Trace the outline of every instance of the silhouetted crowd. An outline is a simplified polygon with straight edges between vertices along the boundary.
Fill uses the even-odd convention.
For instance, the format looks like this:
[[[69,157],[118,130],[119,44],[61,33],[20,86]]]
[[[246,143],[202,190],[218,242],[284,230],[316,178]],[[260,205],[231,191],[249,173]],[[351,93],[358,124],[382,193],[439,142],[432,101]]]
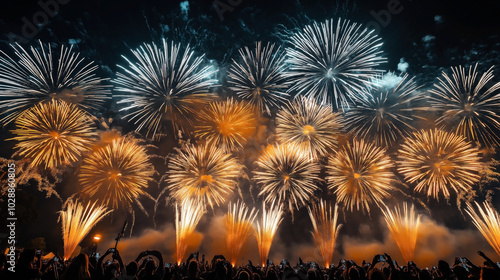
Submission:
[[[263,266],[255,265],[249,260],[247,265],[234,267],[221,255],[215,255],[210,262],[206,261],[204,255],[200,257],[197,253],[190,255],[185,263],[177,264],[165,263],[161,253],[155,250],[141,252],[134,261],[127,264],[123,262],[118,251],[114,249],[108,249],[106,253],[99,257],[81,254],[65,262],[57,257],[43,262],[40,251],[26,249],[15,255],[15,272],[8,271],[12,265],[10,256],[3,254],[1,261],[0,279],[29,280],[85,280],[89,279],[96,280],[207,280],[355,280],[397,280],[401,279],[418,280],[436,279],[443,280],[463,280],[467,279],[494,280],[500,280],[500,263],[495,263],[479,250],[478,254],[484,258],[484,263],[478,267],[466,258],[456,258],[453,266],[442,260],[435,266],[431,268],[420,268],[413,262],[400,266],[388,254],[374,256],[372,262],[364,262],[360,266],[353,261],[342,260],[336,265],[332,264],[328,267],[322,267],[314,262],[304,262],[299,258],[298,263],[293,267],[286,259],[276,265],[270,260]]]

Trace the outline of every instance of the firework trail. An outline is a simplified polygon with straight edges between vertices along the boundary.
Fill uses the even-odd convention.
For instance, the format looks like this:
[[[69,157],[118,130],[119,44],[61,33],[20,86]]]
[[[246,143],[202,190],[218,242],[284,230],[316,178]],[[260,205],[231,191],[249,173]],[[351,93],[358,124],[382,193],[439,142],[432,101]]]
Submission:
[[[242,165],[238,162],[236,158],[220,149],[212,146],[204,145],[197,146],[191,145],[187,145],[182,149],[177,149],[177,153],[171,156],[168,164],[167,179],[168,186],[162,193],[167,190],[171,192],[171,195],[179,201],[190,199],[196,200],[203,205],[208,205],[213,208],[225,202],[228,197],[233,191],[242,172]]]
[[[355,206],[357,210],[370,211],[370,204],[375,203],[378,207],[385,205],[383,199],[389,196],[389,192],[395,188],[392,185],[394,175],[391,170],[394,166],[389,156],[386,155],[386,150],[376,146],[363,140],[354,140],[351,146],[349,142],[338,150],[336,154],[330,156],[327,168],[327,180],[329,188],[334,190],[334,192],[337,196],[337,201],[343,203],[344,208],[349,208],[352,212]]]
[[[478,77],[477,64],[472,69],[471,65],[468,70],[461,66],[456,68],[452,67],[452,74],[451,78],[447,73],[443,72],[437,83],[431,91],[432,94],[430,102],[432,106],[438,110],[441,114],[436,123],[447,129],[454,130],[456,134],[464,136],[470,141],[477,141],[489,147],[500,145],[499,133],[500,129],[500,115],[497,113],[500,109],[500,81],[490,86],[489,85],[494,77],[493,72],[493,66],[488,70]]]
[[[498,212],[491,205],[486,202],[483,203],[484,209],[482,209],[479,203],[475,202],[477,207],[479,211],[479,215],[475,210],[469,203],[466,211],[472,219],[474,224],[488,242],[493,248],[500,257],[500,216]]]
[[[415,210],[413,203],[409,209],[407,203],[403,203],[402,210],[400,207],[396,207],[392,210],[388,207],[382,210],[389,230],[401,253],[406,263],[413,260],[420,222],[421,215],[418,215]]]
[[[312,232],[313,238],[323,259],[325,269],[329,267],[332,260],[336,242],[342,224],[337,225],[338,215],[338,207],[336,204],[333,213],[331,205],[328,205],[324,200],[320,200],[318,204],[313,206],[313,208],[308,207],[309,216],[313,226],[314,231]]]
[[[228,76],[228,83],[232,86],[228,87],[237,94],[242,99],[247,100],[261,111],[270,115],[272,107],[278,107],[281,103],[285,102],[288,95],[286,92],[287,84],[284,73],[285,69],[284,61],[285,57],[279,46],[276,50],[274,44],[268,44],[262,48],[262,42],[256,42],[255,50],[251,50],[247,47],[239,50],[241,62],[237,62],[234,58]]]
[[[281,204],[276,204],[274,200],[270,205],[269,209],[266,209],[265,204],[263,204],[262,211],[262,218],[261,223],[257,222],[256,227],[256,237],[258,245],[260,259],[262,267],[264,267],[275,235],[279,226],[283,219],[282,217],[283,213],[282,206]]]
[[[0,121],[4,125],[16,119],[21,112],[41,102],[56,99],[75,104],[86,110],[98,110],[106,99],[110,98],[109,86],[102,84],[106,79],[102,79],[96,76],[97,67],[93,62],[87,63],[84,58],[81,58],[79,53],[73,51],[72,46],[68,48],[61,46],[59,55],[53,55],[51,44],[45,45],[40,40],[38,49],[32,47],[28,50],[17,44],[11,45],[16,55],[12,58],[0,50],[0,110],[3,117]]]
[[[215,71],[209,66],[201,67],[205,56],[195,57],[188,45],[181,54],[181,45],[173,43],[169,46],[164,38],[160,47],[154,44],[145,44],[136,50],[132,50],[136,63],[124,57],[130,68],[119,66],[122,71],[117,73],[116,90],[125,93],[117,97],[124,97],[117,104],[129,104],[119,111],[132,111],[125,116],[137,126],[136,131],[146,130],[146,136],[156,137],[165,131],[169,124],[174,130],[181,129],[192,125],[192,118],[197,115],[199,110],[213,98],[209,93],[209,87],[214,86],[216,81],[210,78]]]
[[[225,101],[212,103],[204,110],[199,115],[199,124],[195,126],[195,134],[206,141],[209,145],[213,145],[229,153],[242,149],[248,138],[254,134],[256,126],[256,121],[252,105],[248,103],[235,101],[231,98]]]
[[[176,248],[177,264],[180,265],[184,256],[185,252],[187,248],[188,242],[192,235],[197,225],[205,212],[203,205],[194,201],[190,200],[185,200],[181,202],[180,207],[176,206],[176,219],[175,223],[176,231]]]
[[[292,144],[283,144],[268,147],[256,162],[258,169],[254,171],[254,178],[257,183],[262,186],[258,196],[265,196],[265,203],[270,203],[276,199],[278,203],[287,203],[289,211],[293,213],[294,206],[298,209],[306,204],[314,193],[318,188],[314,181],[319,180],[320,165],[316,162],[310,160],[308,155],[296,145]]]
[[[412,122],[419,117],[414,114],[418,111],[429,110],[428,108],[415,106],[422,104],[425,95],[418,91],[419,88],[413,78],[409,79],[407,74],[402,77],[398,77],[393,74],[389,73],[373,79],[371,86],[364,88],[364,94],[358,95],[354,98],[353,105],[345,112],[346,128],[350,133],[359,138],[371,141],[380,146],[390,147],[397,140],[407,135],[416,129],[412,126]]]
[[[322,103],[334,104],[336,108],[348,107],[348,103],[355,95],[359,94],[375,75],[381,71],[373,69],[387,60],[382,55],[381,48],[382,44],[381,39],[373,32],[363,28],[362,24],[352,23],[347,20],[339,19],[336,24],[333,19],[319,24],[315,22],[311,25],[306,26],[302,31],[294,35],[290,40],[292,47],[286,49],[288,58],[286,62],[290,64],[290,71],[286,74],[289,79],[295,82],[289,89],[290,92],[316,98]]]
[[[442,192],[445,198],[450,198],[450,189],[457,193],[464,192],[469,192],[474,184],[478,182],[480,178],[479,172],[481,168],[480,158],[478,149],[474,147],[462,136],[436,129],[426,131],[424,130],[414,133],[412,137],[408,137],[402,145],[398,153],[398,172],[402,174],[408,183],[416,183],[415,191],[418,192],[426,191],[427,196],[439,199],[439,194]]]
[[[332,112],[331,106],[327,105],[321,105],[317,104],[315,99],[311,98],[301,97],[290,103],[277,113],[276,122],[276,138],[279,143],[292,143],[300,147],[306,154],[310,155],[311,159],[315,159],[319,156],[323,156],[337,147],[337,137],[341,127],[339,114]]]
[[[138,198],[144,196],[154,200],[145,190],[148,186],[148,181],[151,181],[154,174],[154,170],[144,147],[138,144],[136,140],[131,137],[122,137],[114,140],[109,144],[101,147],[85,158],[80,169],[79,180],[80,184],[83,188],[82,193],[94,199],[98,199],[106,205],[115,209],[124,208],[131,211],[134,201],[142,210],[143,208]]]
[[[229,204],[228,211],[225,222],[226,230],[226,245],[229,252],[230,257],[230,261],[233,267],[235,266],[243,246],[246,241],[251,234],[252,226],[258,212],[253,208],[250,212],[246,205],[239,201],[237,203]]]
[[[86,113],[78,108],[73,104],[69,104],[63,101],[52,99],[50,102],[38,104],[22,113],[16,120],[16,129],[11,132],[16,136],[12,140],[20,141],[14,146],[17,150],[16,154],[27,158],[31,158],[33,165],[50,169],[75,162],[85,153],[90,150],[91,143],[97,136],[91,117]]]
[[[89,232],[101,219],[113,210],[107,210],[105,206],[99,205],[95,201],[92,205],[90,202],[85,206],[77,201],[69,200],[66,204],[66,210],[60,211],[60,220],[62,224],[62,232],[64,244],[64,259],[68,260],[77,246]]]

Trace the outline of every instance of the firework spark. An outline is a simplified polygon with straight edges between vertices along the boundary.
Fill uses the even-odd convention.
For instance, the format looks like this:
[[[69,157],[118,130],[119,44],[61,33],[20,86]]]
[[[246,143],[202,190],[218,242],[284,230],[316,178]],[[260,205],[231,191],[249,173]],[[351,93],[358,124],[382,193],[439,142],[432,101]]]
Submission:
[[[406,203],[403,203],[403,208],[397,207],[392,210],[388,207],[382,210],[389,230],[400,251],[404,258],[405,262],[413,261],[414,255],[421,215],[418,215],[415,210],[412,204],[410,209]]]
[[[85,206],[77,201],[69,200],[66,204],[66,210],[60,211],[60,220],[62,224],[62,232],[64,244],[64,259],[66,260],[70,258],[73,252],[78,245],[89,232],[101,219],[113,210],[107,210],[105,206],[99,205],[95,201],[92,205],[90,202]]]
[[[273,200],[269,208],[270,209],[266,209],[265,204],[263,204],[262,211],[262,218],[261,223],[257,222],[256,231],[256,235],[258,246],[260,259],[262,267],[264,267],[275,235],[278,228],[283,219],[282,217],[283,213],[282,206],[281,204],[277,204]]]
[[[438,82],[431,91],[433,95],[430,102],[432,106],[441,112],[441,116],[437,119],[437,123],[447,129],[455,130],[455,133],[464,136],[470,141],[477,141],[489,147],[500,145],[499,133],[500,129],[500,116],[498,112],[500,109],[500,81],[490,86],[487,85],[494,79],[493,66],[478,78],[477,65],[473,69],[471,65],[468,70],[461,66],[456,68],[452,67],[452,78],[444,71]]]
[[[373,141],[376,145],[389,147],[397,140],[415,130],[411,122],[420,117],[415,116],[416,111],[424,110],[424,107],[416,107],[416,105],[422,103],[424,95],[418,91],[419,87],[415,82],[413,78],[409,79],[407,74],[400,78],[393,74],[388,73],[373,80],[371,85],[365,89],[365,93],[354,98],[353,106],[348,109],[345,114],[346,124],[346,129],[355,136],[366,140]]]
[[[177,264],[180,265],[184,256],[189,241],[197,225],[205,212],[203,205],[194,201],[190,200],[183,200],[179,208],[176,204],[176,219],[175,223],[176,229],[176,248]]]
[[[479,203],[475,202],[476,206],[479,211],[479,215],[474,209],[470,203],[466,211],[472,219],[474,224],[488,242],[493,248],[500,257],[500,216],[498,212],[491,205],[486,202],[483,203],[485,209],[482,209]]]
[[[288,95],[286,92],[287,85],[284,73],[285,68],[284,63],[285,57],[279,47],[275,50],[274,44],[270,45],[269,43],[263,48],[261,42],[257,42],[255,50],[251,50],[247,47],[238,51],[241,57],[242,63],[233,60],[228,76],[228,81],[231,90],[235,92],[239,97],[249,101],[261,111],[271,114],[271,108],[276,107],[285,101]]]
[[[167,178],[168,187],[165,189],[171,191],[173,196],[179,201],[190,199],[198,201],[203,205],[209,204],[212,208],[224,203],[233,190],[242,171],[242,165],[231,155],[226,153],[222,150],[212,146],[202,145],[200,146],[188,145],[183,149],[178,149],[176,154],[171,157],[168,165]]]
[[[320,168],[318,163],[310,160],[307,154],[296,145],[292,144],[283,144],[281,145],[276,145],[265,150],[256,163],[259,169],[254,171],[254,177],[257,183],[262,186],[258,196],[265,196],[265,203],[270,203],[277,198],[279,203],[287,203],[289,209],[293,214],[294,205],[298,209],[307,203],[313,194],[318,188],[315,182],[319,177]]]
[[[474,147],[468,142],[462,136],[436,129],[427,131],[423,130],[419,132],[414,133],[412,137],[408,137],[402,145],[398,154],[398,172],[402,174],[408,183],[417,183],[415,190],[418,192],[427,191],[427,196],[439,199],[439,193],[442,192],[446,199],[450,197],[450,189],[458,193],[471,191],[472,185],[479,181],[480,177],[479,172],[481,168],[480,158],[478,149]]]
[[[313,159],[325,155],[330,151],[335,149],[337,145],[337,135],[340,129],[340,115],[332,112],[331,106],[327,105],[321,105],[317,104],[315,99],[312,98],[300,97],[278,112],[276,119],[276,138],[278,142],[285,143],[293,143],[300,147],[307,154]]]
[[[114,209],[123,208],[130,210],[134,201],[142,210],[142,206],[138,198],[140,196],[146,196],[153,199],[145,190],[148,186],[148,181],[152,180],[154,174],[154,170],[144,147],[138,144],[136,140],[131,137],[123,137],[114,140],[109,144],[99,148],[86,158],[84,160],[81,167],[79,177],[79,182],[83,188],[82,193],[98,199]]]
[[[337,225],[338,213],[338,205],[336,205],[332,213],[332,205],[328,205],[324,200],[320,200],[318,204],[313,206],[313,208],[308,207],[309,216],[313,226],[314,231],[312,232],[313,238],[323,259],[325,269],[329,267],[332,260],[337,237],[342,224]]]
[[[181,45],[173,43],[169,46],[164,38],[160,47],[154,44],[145,44],[138,49],[132,52],[138,62],[133,62],[124,57],[129,64],[129,68],[119,66],[123,73],[118,72],[116,81],[117,90],[126,94],[117,97],[124,97],[117,104],[128,103],[127,107],[120,109],[120,111],[132,111],[125,116],[138,125],[136,131],[146,129],[146,135],[154,137],[165,131],[169,123],[176,130],[192,125],[192,116],[197,115],[199,110],[212,99],[208,88],[215,85],[216,80],[209,78],[214,72],[211,66],[201,67],[205,56],[195,57],[188,45],[181,55]]]
[[[251,234],[252,226],[258,212],[254,208],[250,211],[242,202],[238,201],[238,202],[233,204],[229,204],[228,212],[226,218],[225,222],[226,230],[226,245],[229,252],[230,260],[233,267],[235,266],[240,253],[243,246],[246,241]]]
[[[4,117],[0,120],[4,125],[16,119],[20,113],[34,105],[47,100],[56,99],[75,104],[86,110],[97,110],[110,95],[109,86],[102,84],[106,79],[102,79],[96,76],[97,66],[92,62],[86,63],[84,58],[81,58],[79,53],[73,51],[72,46],[68,48],[61,45],[60,55],[53,55],[51,45],[45,45],[39,42],[39,49],[32,47],[28,50],[17,44],[11,45],[15,53],[15,59],[0,51],[0,108]]]
[[[344,208],[348,207],[352,212],[355,205],[357,210],[370,211],[370,204],[374,203],[379,206],[384,205],[383,199],[389,196],[389,191],[393,190],[392,182],[394,175],[392,171],[393,164],[388,155],[386,155],[385,150],[363,140],[354,140],[351,146],[349,142],[338,150],[336,154],[330,156],[327,171],[328,176],[326,178],[330,189],[334,189],[338,201],[344,203]]]
[[[242,149],[248,138],[254,133],[256,126],[256,120],[254,116],[254,111],[251,104],[243,102],[237,102],[231,98],[225,101],[212,103],[203,111],[199,115],[200,122],[195,128],[195,133],[201,138],[207,141],[208,145],[213,145],[222,149],[227,152],[231,152]]]
[[[362,90],[379,71],[373,68],[386,61],[382,56],[381,45],[381,39],[371,31],[364,29],[361,24],[339,19],[336,25],[333,19],[319,24],[315,22],[311,25],[305,27],[302,32],[295,34],[291,39],[292,48],[287,48],[288,62],[291,66],[287,76],[291,80],[295,80],[294,84],[290,87],[289,92],[315,97],[322,103],[333,103],[337,108],[348,107],[348,101]]]
[[[86,152],[90,149],[91,143],[97,135],[93,127],[90,115],[79,109],[73,104],[69,104],[63,101],[53,99],[47,103],[41,103],[26,111],[16,119],[16,129],[11,132],[16,136],[11,139],[19,141],[16,145],[17,153],[21,156],[33,159],[32,164],[36,166],[40,166],[50,169],[75,162]]]

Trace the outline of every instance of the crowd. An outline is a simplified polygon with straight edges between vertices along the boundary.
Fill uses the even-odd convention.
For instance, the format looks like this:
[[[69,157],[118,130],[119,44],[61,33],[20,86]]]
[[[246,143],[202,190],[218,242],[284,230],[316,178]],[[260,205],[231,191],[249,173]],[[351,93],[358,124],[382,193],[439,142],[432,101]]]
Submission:
[[[263,267],[253,265],[250,260],[246,266],[234,267],[221,255],[214,256],[211,262],[206,261],[204,256],[199,257],[197,253],[190,255],[185,263],[177,264],[164,263],[162,255],[159,251],[142,251],[135,260],[125,264],[116,249],[110,249],[103,255],[98,258],[81,254],[70,260],[64,261],[57,257],[47,261],[43,261],[40,253],[34,250],[27,249],[17,254],[14,274],[7,269],[11,266],[5,253],[1,260],[0,279],[27,280],[85,280],[164,280],[304,280],[385,280],[425,280],[429,279],[448,280],[463,280],[467,279],[490,280],[500,280],[500,268],[499,263],[495,263],[482,252],[478,252],[484,259],[484,263],[479,266],[475,265],[466,258],[456,258],[453,266],[442,260],[434,268],[419,268],[413,261],[400,267],[388,254],[374,256],[372,262],[364,262],[360,266],[353,261],[340,260],[339,264],[322,267],[313,262],[304,262],[299,258],[298,263],[293,267],[286,259],[276,265],[271,260]]]

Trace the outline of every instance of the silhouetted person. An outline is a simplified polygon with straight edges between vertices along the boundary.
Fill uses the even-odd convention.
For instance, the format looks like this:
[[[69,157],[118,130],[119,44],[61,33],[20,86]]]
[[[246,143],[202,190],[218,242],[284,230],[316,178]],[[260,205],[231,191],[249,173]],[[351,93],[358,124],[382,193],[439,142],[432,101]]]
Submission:
[[[91,279],[91,278],[89,270],[89,260],[87,255],[85,254],[81,254],[74,258],[73,260],[65,271],[62,276],[62,280],[87,280]]]

